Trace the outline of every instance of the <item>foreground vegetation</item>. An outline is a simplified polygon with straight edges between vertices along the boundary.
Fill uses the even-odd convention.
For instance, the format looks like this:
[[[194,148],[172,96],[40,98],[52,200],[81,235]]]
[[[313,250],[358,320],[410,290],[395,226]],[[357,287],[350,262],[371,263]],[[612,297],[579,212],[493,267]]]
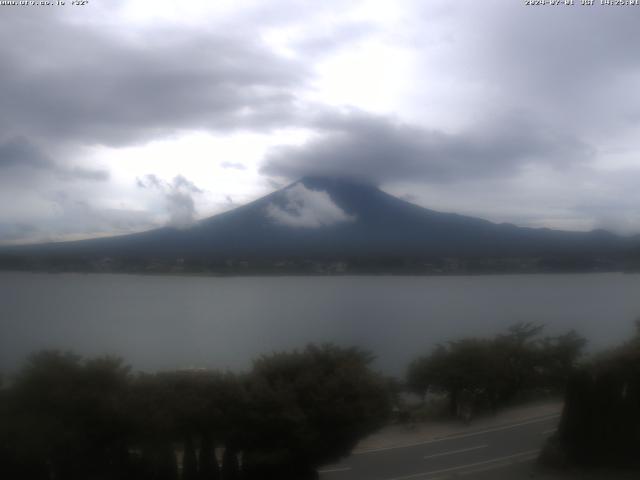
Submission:
[[[301,480],[318,478],[317,468],[348,455],[360,439],[388,423],[393,410],[401,414],[399,393],[408,389],[424,399],[432,397],[447,403],[446,415],[469,420],[477,412],[491,412],[524,399],[566,395],[566,404],[558,434],[549,443],[543,456],[548,464],[640,465],[640,324],[635,338],[621,347],[583,362],[584,339],[573,331],[557,336],[543,336],[543,326],[526,323],[512,326],[508,331],[490,338],[465,338],[441,345],[411,363],[403,386],[371,370],[372,355],[358,349],[309,345],[305,350],[261,356],[246,375],[198,369],[135,375],[120,359],[108,357],[85,359],[70,353],[46,351],[32,355],[18,374],[0,386],[0,465],[3,477],[30,480],[178,480]]]
[[[543,452],[541,459],[545,464],[560,467],[576,466],[589,467],[627,467],[640,468],[640,321],[638,321],[635,337],[619,347],[599,355],[584,364],[572,374],[567,387],[564,412],[556,435],[551,438]]]
[[[186,371],[133,375],[120,360],[111,358],[84,359],[68,353],[44,352],[32,356],[14,381],[0,391],[0,465],[3,477],[28,480],[53,479],[75,480],[106,479],[202,480],[221,479],[301,480],[317,477],[316,467],[347,455],[359,439],[380,427],[388,418],[390,403],[385,381],[369,369],[371,357],[362,351],[331,346],[310,346],[303,351],[269,355],[256,360],[250,374],[240,376],[207,371]]]
[[[510,327],[506,333],[490,338],[465,338],[437,346],[430,354],[416,359],[408,368],[406,382],[409,389],[423,398],[429,393],[443,396],[449,403],[449,414],[468,420],[477,412],[494,412],[498,409],[516,401],[538,396],[562,395],[568,378],[582,356],[586,340],[573,331],[557,336],[543,336],[543,326],[530,323],[521,323]]]
[[[565,404],[557,432],[546,444],[540,459],[544,465],[558,467],[583,467],[585,473],[595,468],[605,469],[640,468],[640,321],[638,319],[635,336],[621,346],[585,359],[582,355],[586,340],[573,331],[554,337],[542,336],[542,326],[531,324],[520,324],[512,326],[507,333],[490,338],[466,338],[438,346],[433,352],[412,362],[407,371],[407,384],[410,389],[423,397],[428,393],[438,394],[448,401],[448,414],[469,420],[474,412],[483,411],[490,412],[516,401],[543,395],[564,396]]]

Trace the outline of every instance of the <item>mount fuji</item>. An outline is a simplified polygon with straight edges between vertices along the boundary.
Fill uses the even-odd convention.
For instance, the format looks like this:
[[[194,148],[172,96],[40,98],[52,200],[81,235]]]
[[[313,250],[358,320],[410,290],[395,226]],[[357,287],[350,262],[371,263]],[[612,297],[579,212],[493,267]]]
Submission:
[[[144,232],[114,237],[5,248],[3,254],[13,256],[29,255],[43,258],[49,256],[85,258],[194,259],[205,261],[230,259],[296,259],[399,258],[428,259],[450,257],[462,258],[477,257],[505,258],[542,257],[617,257],[637,248],[640,243],[639,237],[622,237],[603,230],[575,232],[536,228],[526,228],[504,223],[498,224],[482,219],[426,209],[388,194],[373,185],[352,179],[320,177],[306,177],[286,187],[239,208],[202,220],[187,228],[165,227]]]

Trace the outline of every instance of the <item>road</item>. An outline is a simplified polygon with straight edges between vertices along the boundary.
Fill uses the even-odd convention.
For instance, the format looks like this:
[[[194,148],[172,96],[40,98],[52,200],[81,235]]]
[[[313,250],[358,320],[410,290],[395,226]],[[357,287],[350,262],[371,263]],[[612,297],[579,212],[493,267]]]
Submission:
[[[463,476],[470,479],[499,478],[528,478],[531,465],[536,457],[545,440],[556,428],[559,418],[558,413],[525,420],[515,423],[468,432],[400,447],[383,448],[356,453],[347,458],[341,463],[324,467],[319,471],[321,480],[431,480]]]

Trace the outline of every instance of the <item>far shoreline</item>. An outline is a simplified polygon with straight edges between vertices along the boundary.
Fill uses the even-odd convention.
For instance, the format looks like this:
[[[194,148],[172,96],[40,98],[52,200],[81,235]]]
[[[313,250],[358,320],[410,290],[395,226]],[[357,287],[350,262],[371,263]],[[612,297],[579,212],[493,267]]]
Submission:
[[[44,270],[0,269],[0,274],[26,274],[71,275],[119,275],[149,277],[176,277],[199,278],[330,278],[394,277],[411,278],[450,278],[477,277],[538,276],[550,275],[557,276],[565,276],[617,274],[624,275],[639,275],[640,271],[618,270],[574,271],[535,271],[487,272],[463,272],[441,273],[365,272],[326,273],[302,272],[298,273],[292,272],[273,272],[269,273],[261,272],[229,273],[210,272],[142,271],[97,271],[63,270],[56,271]]]

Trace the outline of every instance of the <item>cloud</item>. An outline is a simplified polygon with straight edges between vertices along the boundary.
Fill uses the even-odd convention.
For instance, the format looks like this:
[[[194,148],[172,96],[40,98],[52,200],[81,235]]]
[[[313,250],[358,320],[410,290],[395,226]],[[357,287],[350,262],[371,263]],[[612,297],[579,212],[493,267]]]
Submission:
[[[174,177],[172,186],[176,190],[182,190],[191,193],[203,193],[201,189],[199,188],[192,182],[181,175],[177,175],[179,176]]]
[[[68,203],[61,227],[55,229],[37,209],[44,205],[49,215],[54,192],[63,191],[81,203],[91,194],[91,202],[122,208],[124,212],[146,197],[124,184],[137,174],[118,159],[118,148],[197,131],[213,132],[220,137],[238,129],[265,132],[297,122],[302,110],[297,90],[304,88],[310,74],[309,66],[303,62],[276,54],[262,41],[261,29],[283,22],[289,14],[250,19],[252,12],[265,10],[262,5],[250,6],[239,15],[235,12],[198,18],[198,24],[156,16],[157,22],[134,21],[129,15],[130,2],[110,2],[107,7],[98,3],[82,10],[69,7],[46,10],[33,8],[4,8],[0,20],[0,62],[3,66],[3,87],[0,92],[0,188],[6,189],[1,196],[14,202],[0,210],[0,222],[14,225],[16,221],[48,226],[55,235],[75,226],[78,234],[91,236],[95,229],[90,217]],[[196,207],[192,197],[198,193],[182,183],[163,194],[170,225],[186,226],[195,219]],[[100,189],[88,190],[81,184],[100,182]],[[86,227],[70,218],[73,213],[87,222]],[[118,207],[119,198],[126,207]]]
[[[348,214],[335,204],[327,192],[308,189],[302,183],[298,183],[284,191],[285,203],[281,206],[271,202],[267,207],[266,213],[273,221],[284,226],[302,228],[317,228],[355,221],[356,217]]]
[[[171,182],[167,182],[159,178],[155,174],[150,174],[141,179],[137,177],[136,182],[138,188],[158,190],[163,196],[167,211],[168,217],[167,225],[177,228],[185,228],[193,224],[196,220],[197,213],[193,196],[195,194],[201,194],[204,192],[192,182],[181,175],[175,176]]]
[[[0,245],[7,244],[45,242],[63,241],[117,234],[123,234],[142,231],[157,226],[157,219],[148,211],[121,207],[113,208],[92,204],[86,195],[83,199],[78,199],[78,195],[74,192],[70,193],[62,190],[46,194],[46,201],[32,217],[28,217],[23,220],[9,220],[0,222]]]
[[[239,162],[231,162],[225,161],[220,164],[221,168],[227,169],[246,170],[246,166],[243,164]]]
[[[41,233],[34,225],[17,222],[10,223],[8,222],[2,222],[0,225],[0,245],[24,242],[34,239],[34,236],[37,240],[37,235]]]
[[[177,191],[166,194],[166,198],[168,206],[169,220],[168,225],[177,228],[185,228],[193,224],[196,218],[196,212],[194,200],[188,193]]]
[[[271,178],[267,178],[267,183],[271,189],[276,190],[278,190],[284,187],[286,185],[284,184]]]
[[[595,7],[533,9],[500,0],[454,3],[446,0],[352,3],[329,0],[311,10],[305,0],[246,1],[239,7],[227,2],[191,2],[178,10],[163,1],[150,12],[143,1],[132,0],[78,9],[4,8],[0,20],[0,61],[4,68],[0,95],[0,224],[0,236],[32,235],[29,226],[41,221],[42,231],[88,233],[108,227],[110,219],[92,223],[105,210],[122,208],[124,218],[136,208],[148,208],[147,220],[162,210],[170,224],[187,225],[214,205],[185,183],[140,177],[138,188],[131,188],[136,175],[163,172],[165,179],[182,170],[210,190],[233,176],[223,192],[237,201],[309,174],[363,177],[416,199],[419,204],[502,219],[508,206],[508,220],[556,226],[595,223],[631,230],[640,225],[631,207],[621,206],[616,197],[635,197],[633,185],[617,192],[619,181],[601,172],[610,166],[620,168],[637,166],[640,96],[634,88],[640,78],[640,58],[630,46],[640,42],[640,9]],[[209,157],[233,160],[206,166],[218,170],[219,179],[204,179],[194,170],[171,165],[169,157],[158,159],[158,169],[127,162],[119,147],[137,146],[142,157],[154,158],[145,144],[150,141],[179,139],[195,132],[227,139],[240,132],[273,139],[286,130],[304,130],[307,142],[271,149],[262,161],[262,177],[253,174],[263,147],[247,144],[241,155],[230,155],[222,141]],[[59,228],[43,219],[57,190],[68,194]],[[634,185],[640,179],[633,167],[626,173]],[[583,194],[606,190],[608,195]],[[79,208],[83,201],[94,211]]]
[[[378,183],[402,180],[430,183],[445,183],[469,178],[510,177],[529,164],[564,165],[589,160],[594,152],[590,146],[569,134],[541,126],[525,113],[516,113],[491,119],[459,133],[447,133],[401,122],[392,118],[359,112],[351,112],[346,114],[322,116],[315,123],[324,133],[304,145],[279,147],[269,153],[262,168],[262,173],[293,179],[309,175],[347,176],[367,179]]]
[[[106,181],[109,177],[109,172],[105,170],[60,164],[56,162],[35,145],[23,136],[14,136],[0,143],[0,170],[3,174],[2,179],[14,181],[22,176],[32,176],[48,172],[52,173],[58,178],[65,181],[83,180],[96,181]]]
[[[587,172],[584,179],[580,179],[581,186],[580,191],[571,193],[572,206],[571,210],[574,215],[584,218],[589,219],[592,228],[600,228],[622,234],[631,234],[639,232],[640,220],[640,213],[637,208],[640,201],[640,193],[637,187],[640,176],[640,167],[631,167]],[[597,176],[602,179],[600,184],[591,180]]]
[[[505,109],[520,108],[534,111],[541,125],[572,132],[576,136],[599,141],[630,127],[629,117],[639,111],[640,95],[628,86],[636,81],[640,72],[640,59],[632,49],[621,47],[640,42],[640,32],[637,27],[640,16],[640,10],[596,5],[592,7],[577,6],[564,9],[543,8],[535,9],[523,7],[522,2],[508,2],[492,0],[467,4],[436,0],[432,2],[412,2],[412,16],[406,27],[404,37],[417,54],[416,76],[409,93],[414,113],[431,123],[460,124],[469,120],[480,121],[487,115]]]
[[[55,206],[57,213],[53,220],[58,226],[57,235],[76,236],[78,231],[83,231],[92,236],[114,232],[129,232],[144,229],[153,226],[153,219],[148,212],[136,210],[107,208],[100,208],[93,205],[86,200],[79,200],[63,191],[58,191],[53,194],[51,199]]]
[[[0,143],[0,169],[15,167],[46,168],[51,166],[51,161],[37,148],[23,136],[15,136]]]
[[[59,177],[65,180],[81,180],[98,181],[102,182],[106,181],[110,178],[110,174],[107,170],[101,169],[94,169],[75,166],[70,167],[59,167],[56,171]]]
[[[0,16],[0,45],[12,45],[0,49],[0,63],[4,65],[3,87],[0,91],[0,103],[3,109],[0,130],[12,134],[24,134],[54,142],[117,145],[136,143],[186,129],[230,130],[244,128],[263,130],[290,123],[296,111],[294,89],[303,82],[307,74],[304,65],[272,54],[257,39],[209,30],[172,27],[147,31],[142,38],[132,35],[117,35],[106,27],[65,21],[64,15],[28,13],[19,8]]]
[[[371,22],[345,22],[339,24],[333,25],[318,33],[310,34],[307,32],[301,33],[301,37],[298,41],[294,40],[291,42],[290,47],[298,56],[302,56],[316,58],[324,58],[348,46],[355,44],[365,39],[376,31],[376,27]]]

